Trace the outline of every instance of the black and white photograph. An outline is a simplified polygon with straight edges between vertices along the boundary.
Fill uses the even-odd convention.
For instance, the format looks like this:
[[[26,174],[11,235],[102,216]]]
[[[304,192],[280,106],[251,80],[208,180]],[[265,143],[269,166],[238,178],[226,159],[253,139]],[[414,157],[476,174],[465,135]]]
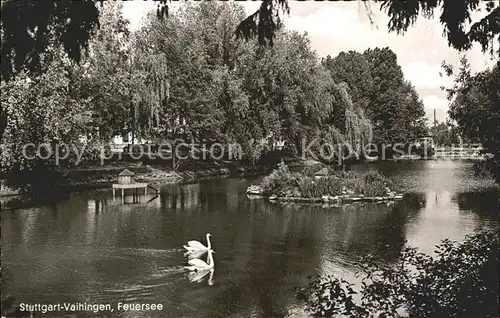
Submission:
[[[239,1],[137,0],[1,0],[0,96],[1,318],[18,317],[93,318],[304,318],[309,317],[370,318],[499,318],[500,142],[500,2],[496,0]]]

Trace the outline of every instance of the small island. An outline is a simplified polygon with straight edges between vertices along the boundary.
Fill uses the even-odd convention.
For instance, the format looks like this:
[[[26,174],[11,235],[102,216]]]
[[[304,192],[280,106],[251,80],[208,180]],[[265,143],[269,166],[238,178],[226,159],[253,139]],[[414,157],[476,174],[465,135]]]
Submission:
[[[326,203],[337,204],[357,202],[367,202],[390,201],[402,199],[403,195],[392,190],[395,186],[391,180],[375,171],[369,171],[364,173],[351,171],[329,171],[328,168],[324,168],[314,173],[310,171],[298,172],[291,172],[287,165],[282,162],[270,175],[265,177],[259,185],[252,185],[247,188],[247,195],[256,196],[261,196],[271,201],[285,201],[301,203]]]

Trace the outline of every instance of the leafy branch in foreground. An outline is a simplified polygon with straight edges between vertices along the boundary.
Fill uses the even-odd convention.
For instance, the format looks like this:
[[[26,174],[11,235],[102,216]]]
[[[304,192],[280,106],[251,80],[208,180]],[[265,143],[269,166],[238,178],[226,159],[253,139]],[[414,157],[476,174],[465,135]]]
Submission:
[[[102,1],[86,0],[82,1],[2,1],[1,8],[1,29],[2,33],[1,50],[1,75],[3,80],[9,80],[14,75],[26,68],[33,72],[39,72],[42,66],[41,55],[47,51],[51,44],[51,39],[55,38],[58,42],[62,44],[67,55],[73,60],[77,62],[81,60],[82,52],[87,50],[91,38],[99,24],[99,11],[97,3]]]
[[[466,237],[462,243],[453,242],[447,239],[437,245],[434,256],[418,252],[416,248],[406,248],[397,262],[392,266],[386,266],[377,262],[372,257],[367,259],[360,274],[362,278],[361,291],[356,291],[351,283],[331,277],[314,279],[307,287],[300,290],[297,296],[305,301],[307,312],[314,317],[331,317],[335,315],[345,315],[349,317],[400,317],[405,312],[411,317],[497,317],[499,305],[498,298],[498,272],[499,258],[498,254],[499,244],[497,230],[487,231],[478,231],[472,235]]]
[[[469,50],[475,42],[480,44],[483,52],[488,52],[493,55],[494,54],[495,40],[500,44],[500,6],[498,1],[490,0],[486,1],[476,0],[460,0],[456,1],[436,0],[422,0],[408,1],[386,0],[378,0],[381,4],[381,8],[389,15],[390,19],[388,26],[390,32],[405,33],[410,26],[414,25],[419,17],[429,18],[433,17],[436,11],[440,11],[440,21],[444,28],[443,35],[447,37],[449,46],[459,51]],[[471,16],[475,13],[483,12],[487,11],[481,18],[473,22]],[[466,28],[470,25],[469,29]]]
[[[260,45],[273,45],[273,41],[276,36],[276,31],[280,29],[283,24],[279,13],[282,11],[289,15],[290,11],[287,0],[264,0],[257,11],[242,21],[238,26],[236,30],[236,34],[238,38],[243,38],[247,40],[257,37]]]

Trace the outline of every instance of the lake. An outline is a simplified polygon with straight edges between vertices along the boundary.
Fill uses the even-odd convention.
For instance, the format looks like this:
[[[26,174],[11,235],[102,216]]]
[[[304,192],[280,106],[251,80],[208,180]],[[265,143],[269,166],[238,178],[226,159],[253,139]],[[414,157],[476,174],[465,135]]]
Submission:
[[[377,169],[402,185],[406,193],[403,199],[394,203],[374,203],[338,208],[271,203],[263,200],[246,198],[245,190],[250,184],[258,182],[261,177],[207,180],[195,183],[162,186],[156,199],[152,193],[135,199],[127,197],[123,205],[120,197],[113,199],[111,189],[90,190],[71,194],[68,198],[43,206],[1,212],[3,294],[11,293],[21,302],[33,304],[80,303],[96,304],[139,303],[163,304],[163,311],[136,312],[115,310],[106,317],[264,317],[303,316],[302,305],[295,297],[296,287],[306,284],[308,276],[334,274],[354,281],[360,259],[371,252],[391,263],[405,245],[414,246],[425,252],[432,253],[434,245],[444,238],[459,240],[476,229],[494,226],[498,222],[499,190],[493,183],[474,177],[471,163],[462,161],[407,161],[403,162],[381,162],[355,166],[355,170]],[[205,235],[211,232],[216,270],[203,277],[196,277],[184,271],[186,259],[182,245],[193,238],[206,244]],[[50,316],[63,316],[63,313],[51,313]]]

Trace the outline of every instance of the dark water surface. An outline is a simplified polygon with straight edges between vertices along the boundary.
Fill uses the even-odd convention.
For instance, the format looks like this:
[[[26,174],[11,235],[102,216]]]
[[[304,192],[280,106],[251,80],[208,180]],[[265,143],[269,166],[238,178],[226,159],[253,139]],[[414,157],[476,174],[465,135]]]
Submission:
[[[258,199],[248,199],[244,193],[247,186],[259,178],[237,178],[203,181],[198,183],[162,187],[159,197],[146,204],[153,196],[141,197],[141,203],[132,204],[132,197],[128,197],[124,205],[119,197],[114,200],[110,189],[73,193],[70,198],[47,206],[1,212],[3,294],[10,293],[24,303],[43,304],[82,302],[90,304],[145,303],[161,303],[165,307],[162,312],[126,312],[114,310],[108,317],[263,317],[302,316],[301,304],[295,298],[295,287],[307,283],[307,275],[336,274],[352,280],[358,268],[356,264],[365,254],[374,253],[391,262],[406,244],[417,247],[426,252],[432,252],[434,245],[444,238],[459,240],[477,228],[489,227],[498,222],[499,190],[487,181],[474,178],[471,163],[455,161],[419,161],[415,162],[387,162],[358,166],[354,169],[376,169],[396,180],[407,192],[403,200],[392,204],[385,203],[329,208],[320,206],[278,205]],[[207,231],[213,235],[215,270],[198,281],[183,270],[186,260],[182,246],[187,240],[196,239],[204,243]]]

